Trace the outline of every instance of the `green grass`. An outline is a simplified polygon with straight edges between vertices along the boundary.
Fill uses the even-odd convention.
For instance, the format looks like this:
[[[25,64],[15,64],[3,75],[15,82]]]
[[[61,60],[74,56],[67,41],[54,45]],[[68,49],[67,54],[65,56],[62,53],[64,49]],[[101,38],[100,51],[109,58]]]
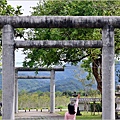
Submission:
[[[82,116],[76,116],[76,120],[86,120],[84,119],[91,120],[101,120],[102,118],[101,117],[101,113],[96,112],[95,115],[93,113],[89,112],[81,112]],[[65,112],[66,111],[57,112],[61,115],[64,116]]]
[[[83,120],[87,119],[92,120],[101,120],[102,118],[101,117],[101,113],[97,114],[99,113],[97,111],[94,116],[93,112],[91,115],[91,112],[81,112],[82,116],[77,116],[77,118],[76,116],[77,120],[81,119],[80,120],[84,119]]]

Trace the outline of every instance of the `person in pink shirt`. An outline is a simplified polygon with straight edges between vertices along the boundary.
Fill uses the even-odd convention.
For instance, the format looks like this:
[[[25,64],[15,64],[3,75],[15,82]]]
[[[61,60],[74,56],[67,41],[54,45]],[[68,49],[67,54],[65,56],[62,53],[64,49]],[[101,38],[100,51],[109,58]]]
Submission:
[[[76,100],[75,104],[72,100],[71,103],[68,104],[68,112],[65,113],[65,115],[64,120],[76,120],[76,116],[78,104],[80,96],[80,95],[79,93],[76,99]]]

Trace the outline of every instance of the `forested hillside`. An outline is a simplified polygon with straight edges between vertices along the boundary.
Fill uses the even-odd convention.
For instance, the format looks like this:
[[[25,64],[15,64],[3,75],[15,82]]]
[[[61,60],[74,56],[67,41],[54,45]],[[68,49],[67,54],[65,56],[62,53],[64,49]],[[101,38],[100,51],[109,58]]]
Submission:
[[[65,67],[64,71],[56,72],[55,73],[55,87],[56,91],[62,91],[60,92],[67,91],[77,91],[81,89],[83,89],[83,87],[81,83],[75,76],[77,69],[78,71],[78,66],[72,66],[70,67]],[[50,80],[48,79],[21,79],[18,81],[19,85],[19,91],[23,90],[23,89],[29,92],[32,92],[39,91],[39,90],[44,92],[49,91],[50,91]],[[50,76],[50,72],[38,72],[37,76]],[[35,73],[33,72],[20,72],[19,75],[33,75],[34,77]],[[82,76],[85,77],[86,73]],[[94,87],[95,89],[95,84]]]
[[[80,68],[78,64],[78,66],[69,66],[68,64],[68,66],[64,68],[64,71],[56,72],[55,73],[55,87],[56,91],[62,91],[60,92],[67,91],[77,91],[83,89],[84,89],[84,87],[80,81],[76,78],[77,70],[78,72]],[[43,91],[42,92],[50,91],[50,79],[19,79],[18,82],[19,91],[24,90],[28,91],[29,92]],[[37,74],[33,71],[34,72],[25,71],[27,72],[18,72],[19,76],[34,76]],[[50,76],[50,72],[44,72],[40,71],[42,72],[38,72],[37,76]],[[2,89],[2,77],[0,73],[0,89]],[[84,78],[85,78],[87,74],[86,72],[81,76]],[[96,89],[96,85],[95,84],[91,87],[95,89]],[[87,83],[87,80],[86,81]]]
[[[69,91],[78,91],[82,89],[83,91],[84,87],[80,81],[76,78],[77,71],[80,71],[80,67],[78,66],[71,66],[67,65],[70,67],[66,67],[65,66],[64,71],[56,72],[55,75],[55,87],[56,91],[62,91],[60,92]],[[26,90],[26,91],[31,92],[41,91],[43,92],[50,91],[50,80],[48,79],[19,79],[18,81],[19,91]],[[119,75],[120,77],[119,73],[120,69],[119,71],[120,66],[119,68],[120,63],[118,61],[116,64],[116,74],[115,78],[116,84],[119,84]],[[26,71],[28,72],[19,72],[19,77],[20,75],[23,76],[28,76],[28,75],[32,76],[36,75],[35,72],[30,72]],[[38,72],[37,76],[50,76],[50,72],[44,72],[40,71],[42,72]],[[2,77],[0,73],[0,89],[2,89]],[[87,74],[86,72],[80,76],[84,79]],[[92,89],[96,89],[96,84],[93,84]],[[86,82],[88,82],[87,79]]]

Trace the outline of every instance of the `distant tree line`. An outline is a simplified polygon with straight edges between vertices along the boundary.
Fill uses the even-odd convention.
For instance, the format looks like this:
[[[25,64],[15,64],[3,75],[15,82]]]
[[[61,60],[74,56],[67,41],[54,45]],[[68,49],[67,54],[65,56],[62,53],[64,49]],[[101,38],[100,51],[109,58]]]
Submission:
[[[19,91],[18,98],[18,105],[19,109],[35,109],[48,108],[49,110],[50,106],[50,92],[43,92],[39,91],[32,93],[30,93],[24,90],[23,89],[20,93]],[[55,107],[58,108],[63,108],[67,107],[68,103],[70,102],[70,98],[73,97],[73,93],[75,92],[71,91],[63,91],[65,92],[56,91],[55,96]],[[81,97],[96,97],[100,97],[100,92],[97,90],[90,90],[87,92],[87,96],[86,96],[86,92],[82,90],[78,91],[75,93],[80,93],[81,95]],[[2,101],[2,90],[0,90],[0,101]]]
[[[34,109],[38,108],[36,109],[48,108],[49,110],[50,106],[50,92],[43,92],[39,91],[32,93],[27,92],[23,90],[23,91],[20,92],[19,95],[18,101],[19,109],[31,109],[29,108]],[[70,95],[66,94],[65,96],[64,92],[56,92],[55,94],[56,98],[55,99],[56,103],[55,101],[55,106],[56,108],[60,108],[66,106],[67,106],[67,105],[70,101]]]
[[[32,93],[27,92],[23,90],[23,92],[22,90],[19,94],[19,99],[18,97],[19,103],[19,109],[30,108],[39,108],[37,109],[44,108],[49,108],[50,106],[50,92],[43,92],[39,91]],[[67,91],[63,92],[57,91],[55,94],[55,107],[57,108],[66,107],[69,102],[70,102],[70,98],[73,97],[73,92],[71,91]],[[81,97],[98,97],[96,96],[100,97],[100,92],[95,90],[88,91],[87,96],[84,95],[86,95],[84,90],[83,92],[82,90],[75,93],[80,93],[81,95]]]

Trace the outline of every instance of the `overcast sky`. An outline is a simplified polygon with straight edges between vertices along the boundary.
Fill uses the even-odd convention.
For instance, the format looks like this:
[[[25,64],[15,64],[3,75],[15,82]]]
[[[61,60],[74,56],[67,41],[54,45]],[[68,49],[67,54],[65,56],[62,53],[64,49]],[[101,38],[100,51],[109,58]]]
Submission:
[[[21,0],[7,0],[8,4],[9,4],[16,8],[17,5],[22,6],[23,17],[24,16],[30,15],[30,11],[32,11],[31,7],[36,6],[39,1],[40,0],[25,0],[27,1]],[[15,66],[19,67],[18,66],[20,67],[23,60],[24,60],[24,56],[21,50],[22,49],[20,49],[16,51],[15,54]]]
[[[24,16],[29,15],[30,15],[30,11],[32,10],[30,7],[36,6],[39,1],[40,0],[24,0],[26,1],[22,0],[8,0],[8,4],[12,5],[14,7],[18,6],[16,5],[22,6],[22,11]]]

